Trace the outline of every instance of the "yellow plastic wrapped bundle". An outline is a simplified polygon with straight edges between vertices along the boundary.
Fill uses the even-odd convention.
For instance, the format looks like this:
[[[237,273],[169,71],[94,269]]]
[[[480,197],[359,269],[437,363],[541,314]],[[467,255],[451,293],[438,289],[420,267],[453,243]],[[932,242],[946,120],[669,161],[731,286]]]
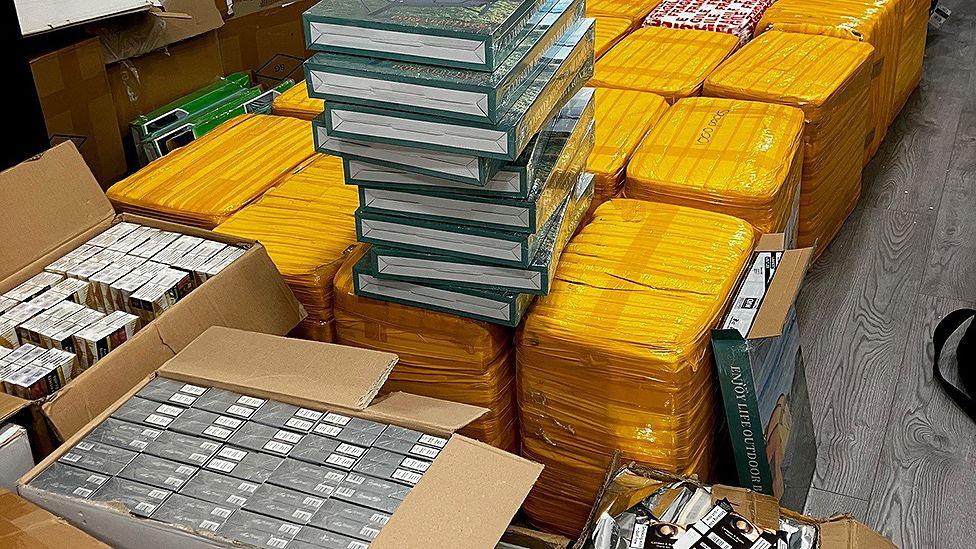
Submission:
[[[310,121],[320,114],[324,111],[324,101],[319,99],[310,98],[308,95],[308,90],[305,82],[299,82],[280,95],[273,101],[272,108],[272,113],[275,115],[292,117]]]
[[[626,18],[607,16],[595,17],[594,58],[598,60],[627,34],[632,26],[632,21]]]
[[[898,58],[898,67],[896,73],[894,109],[893,116],[897,115],[904,106],[913,90],[918,86],[921,78],[923,60],[925,49],[929,15],[929,8],[932,3],[928,0],[905,0],[905,5],[901,35],[901,42]]]
[[[674,104],[638,147],[627,168],[626,197],[657,202],[664,202],[709,210],[736,216],[749,222],[761,232],[787,232],[795,239],[796,221],[792,214],[801,180],[803,112],[795,107],[758,102],[703,97],[683,99]]]
[[[891,122],[896,114],[896,82],[904,21],[904,12],[907,7],[907,0],[777,0],[765,13],[758,26],[758,31],[773,29],[781,31],[814,34],[867,42],[875,48],[877,65],[871,86],[870,101],[871,112],[866,140],[865,163],[874,155],[881,143]]]
[[[709,74],[739,46],[739,40],[730,34],[706,31],[657,27],[645,27],[632,32],[602,57],[595,65],[593,77],[589,80],[589,86],[624,89],[657,93],[671,103],[681,98],[700,94],[702,83]]]
[[[868,94],[874,49],[867,43],[824,36],[768,31],[750,42],[728,60],[705,81],[704,93],[708,96],[761,101],[800,107],[805,114],[804,144],[797,242],[801,247],[816,246],[816,254],[821,253],[837,233],[859,198],[863,152],[863,128],[867,128]]]
[[[626,166],[635,149],[651,128],[655,126],[668,108],[667,102],[659,95],[631,90],[596,88],[595,93],[595,145],[587,161],[586,170],[594,175],[594,196],[590,209],[590,213],[621,190],[624,182]]]
[[[293,118],[264,115],[243,115],[230,120],[197,140],[168,154],[114,185],[106,193],[117,210],[150,216],[210,229],[216,226],[276,184],[296,167],[314,154],[310,123]]]
[[[509,451],[518,451],[518,432],[515,402],[514,355],[511,329],[493,324],[429,310],[356,296],[353,289],[352,268],[369,247],[363,245],[348,257],[335,278],[335,307],[337,342],[347,345],[396,353],[400,359],[381,392],[402,391],[489,408],[490,412],[464,429],[461,433]]]
[[[295,336],[327,342],[334,342],[333,279],[347,251],[356,244],[357,239],[353,214],[359,205],[357,187],[344,184],[341,158],[324,155],[317,155],[297,168],[276,187],[268,191],[262,198],[241,210],[216,228],[217,232],[260,241],[265,247],[279,271],[309,315],[294,332]]]
[[[588,0],[586,3],[586,17],[601,17],[608,16],[621,18],[625,18],[631,22],[630,26],[633,27],[639,25],[651,10],[656,7],[660,0]]]
[[[516,339],[519,401],[523,455],[546,466],[524,505],[531,522],[544,529],[575,536],[581,529],[602,482],[612,451],[621,450],[622,458],[679,474],[697,474],[706,479],[711,470],[716,428],[716,389],[710,349],[710,331],[715,325],[754,246],[755,232],[748,223],[733,217],[697,209],[616,198],[597,208],[594,220],[577,235],[563,252],[550,295],[535,300]]]

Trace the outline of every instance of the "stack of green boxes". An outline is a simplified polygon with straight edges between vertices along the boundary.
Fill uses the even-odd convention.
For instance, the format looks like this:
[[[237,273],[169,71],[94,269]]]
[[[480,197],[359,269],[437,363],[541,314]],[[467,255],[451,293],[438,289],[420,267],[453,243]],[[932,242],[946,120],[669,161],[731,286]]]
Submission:
[[[270,113],[273,99],[294,85],[294,81],[289,79],[266,91],[258,85],[252,87],[249,72],[238,72],[222,78],[207,86],[178,99],[132,121],[130,127],[140,164],[144,165],[163,156],[174,149],[187,144],[234,116],[247,113]]]
[[[358,238],[373,246],[354,269],[355,294],[459,315],[514,327],[535,295],[546,295],[560,251],[576,229],[592,198],[592,178],[583,171],[593,144],[593,90],[583,87],[593,72],[593,21],[584,17],[584,0],[507,0],[485,3],[460,0],[354,3],[339,0],[323,0],[304,15],[308,47],[320,51],[305,64],[309,96],[326,100],[326,111],[313,122],[317,150],[343,157],[346,182],[360,186],[360,206],[356,214]]]

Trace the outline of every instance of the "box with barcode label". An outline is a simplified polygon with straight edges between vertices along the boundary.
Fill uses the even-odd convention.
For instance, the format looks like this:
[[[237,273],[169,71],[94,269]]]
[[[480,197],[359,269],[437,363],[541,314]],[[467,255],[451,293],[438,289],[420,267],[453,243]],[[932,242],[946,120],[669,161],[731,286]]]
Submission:
[[[211,388],[193,403],[193,407],[224,415],[247,419],[251,417],[265,402],[266,400],[216,388]]]
[[[167,429],[173,421],[186,410],[179,406],[147,400],[136,396],[128,400],[113,411],[111,417],[121,420],[153,428]]]
[[[165,403],[173,404],[185,407],[192,407],[196,400],[208,390],[207,388],[187,383],[179,382],[162,378],[155,378],[139,390],[135,395],[143,398]]]
[[[94,501],[111,502],[122,505],[131,513],[138,516],[148,517],[171,495],[172,491],[116,477],[108,480],[89,498]]]
[[[73,446],[58,458],[59,462],[101,474],[112,476],[118,475],[139,453],[97,442],[82,440]]]
[[[189,479],[198,471],[198,467],[157,457],[149,454],[138,454],[116,475],[122,478],[173,491],[177,491],[182,488]]]
[[[313,518],[309,524],[318,528],[349,536],[370,543],[375,538],[390,519],[391,515],[358,506],[347,502],[336,500],[329,500]]]
[[[152,515],[152,519],[175,525],[185,526],[191,528],[214,532],[234,513],[235,508],[209,502],[178,494],[172,494]]]
[[[246,510],[300,524],[307,524],[326,502],[326,498],[309,494],[270,484],[265,484],[258,489],[242,508]]]
[[[347,472],[290,458],[284,460],[274,472],[268,478],[267,483],[309,494],[327,498],[333,495],[347,476]]]
[[[295,447],[307,436],[290,430],[277,428],[253,422],[247,422],[228,440],[229,444],[252,450],[264,452],[284,457],[288,456]]]
[[[228,476],[221,473],[204,469],[200,471],[185,484],[180,493],[200,500],[222,505],[238,508],[245,504],[247,500],[261,484]]]
[[[297,432],[306,433],[310,431],[323,416],[323,412],[275,401],[269,401],[258,410],[251,419],[252,421],[275,427],[286,428]]]
[[[199,409],[187,409],[169,425],[169,429],[182,433],[195,436],[203,437],[222,442],[226,442],[243,423],[243,420]]]
[[[246,481],[263,484],[282,462],[282,458],[259,452],[225,445],[214,457],[210,459],[204,467],[207,470],[216,472]]]
[[[389,513],[393,513],[400,505],[409,491],[410,487],[398,482],[389,481],[357,473],[348,473],[335,490],[335,498],[361,506]]]
[[[199,467],[204,465],[221,447],[220,443],[207,439],[170,431],[164,431],[155,439],[141,450],[146,454],[173,461]]]
[[[83,439],[92,442],[96,442],[124,449],[140,452],[146,450],[148,446],[165,433],[159,429],[131,423],[113,418],[108,418]]]

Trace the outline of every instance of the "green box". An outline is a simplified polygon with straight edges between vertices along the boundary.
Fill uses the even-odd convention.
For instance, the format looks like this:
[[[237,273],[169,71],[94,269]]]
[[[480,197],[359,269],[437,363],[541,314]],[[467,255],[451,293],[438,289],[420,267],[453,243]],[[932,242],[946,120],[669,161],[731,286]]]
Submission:
[[[326,102],[325,111],[317,123],[324,123],[329,136],[360,141],[368,141],[514,161],[549,118],[554,116],[559,107],[577,92],[593,74],[593,19],[585,19],[570,30],[546,54],[550,61],[497,124],[479,123],[337,102]]]
[[[583,18],[584,0],[547,0],[546,6],[534,18],[534,29],[495,71],[486,72],[330,53],[317,53],[304,64],[310,96],[330,102],[334,101],[486,123],[497,123],[502,115],[507,112],[526,87],[544,67],[548,60],[545,54],[565,33]]]
[[[307,48],[315,50],[487,71],[494,71],[531,32],[534,17],[544,4],[543,0],[323,0],[304,13],[303,22]]]

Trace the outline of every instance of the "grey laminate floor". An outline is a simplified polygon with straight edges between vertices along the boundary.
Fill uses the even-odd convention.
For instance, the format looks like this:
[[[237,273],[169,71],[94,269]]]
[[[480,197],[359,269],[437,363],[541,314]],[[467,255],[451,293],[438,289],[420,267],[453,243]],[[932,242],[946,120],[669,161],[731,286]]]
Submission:
[[[942,0],[954,13],[940,31],[930,30],[922,83],[890,130],[882,149],[865,171],[861,204],[813,269],[800,296],[801,326],[819,455],[807,511],[813,515],[851,512],[904,548],[976,548],[976,523],[968,517],[976,510],[976,425],[957,409],[933,383],[931,333],[942,315],[962,306],[976,307],[976,3],[972,0]]]

